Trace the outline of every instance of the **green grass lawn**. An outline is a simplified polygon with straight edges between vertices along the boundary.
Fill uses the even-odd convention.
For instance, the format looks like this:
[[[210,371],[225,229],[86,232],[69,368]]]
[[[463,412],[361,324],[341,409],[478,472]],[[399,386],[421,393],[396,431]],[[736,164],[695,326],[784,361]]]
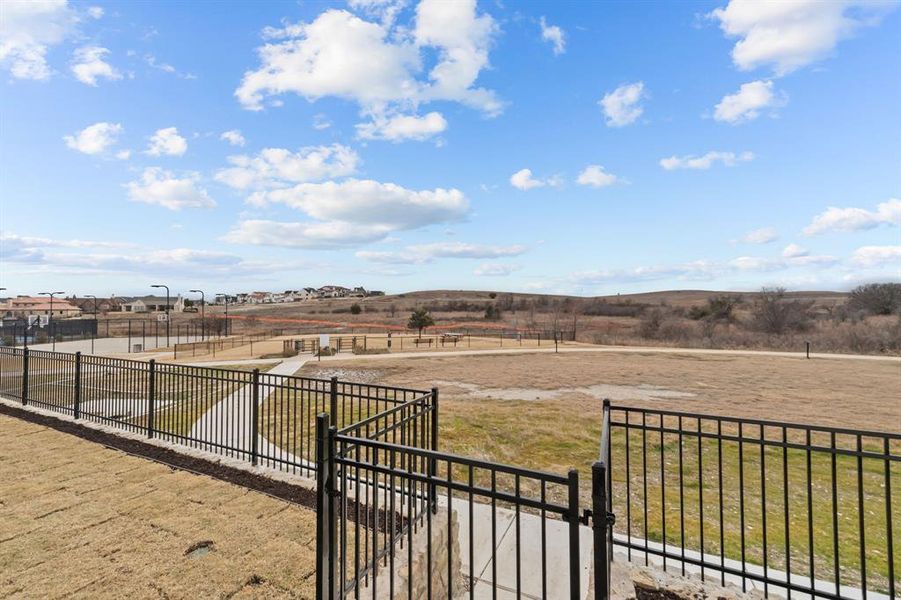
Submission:
[[[647,518],[645,522],[641,431],[632,429],[629,436],[629,502],[627,511],[626,436],[624,429],[616,426],[611,439],[613,496],[617,533],[625,534],[631,521],[631,536],[661,542],[664,534],[663,489],[665,493],[667,543],[679,546],[684,538],[685,548],[701,551],[701,523],[704,529],[704,553],[720,555],[719,480],[719,449],[715,439],[703,439],[699,452],[698,435],[682,435],[682,488],[680,497],[679,434],[665,433],[663,440],[663,473],[661,477],[661,444],[659,432],[647,432]],[[591,465],[599,457],[600,411],[551,403],[495,399],[490,404],[449,401],[442,402],[440,441],[441,450],[564,474],[572,466],[580,471],[581,506],[590,507]],[[810,559],[807,488],[807,452],[799,449],[786,449],[784,468],[782,447],[766,446],[764,456],[765,491],[761,484],[761,445],[753,440],[745,442],[740,453],[738,442],[722,442],[723,502],[723,549],[728,558],[741,560],[742,544],[740,479],[744,478],[744,548],[747,562],[763,566],[764,550],[763,513],[766,517],[767,564],[771,569],[786,569],[785,490],[784,474],[787,470],[790,571],[808,576]],[[869,590],[888,592],[888,553],[885,472],[885,460],[864,457],[861,461],[867,580]],[[837,455],[835,463],[839,570],[842,584],[860,588],[860,523],[857,457]],[[834,581],[835,561],[833,538],[832,457],[828,452],[811,452],[811,474],[814,577]],[[894,572],[901,575],[901,461],[890,461]],[[547,489],[548,498],[565,503],[565,489],[554,487]],[[837,436],[837,447],[853,450],[857,441],[848,436]],[[865,438],[864,450],[883,453],[882,442]],[[829,435],[813,434],[812,444],[829,447]],[[766,440],[781,440],[781,429],[767,428]],[[532,482],[522,481],[523,492],[538,495]],[[804,443],[804,437],[790,432],[788,441]],[[745,437],[757,437],[757,426],[744,430]],[[901,442],[894,441],[890,451],[901,455]],[[482,485],[487,484],[486,473],[475,476]],[[705,423],[702,430],[712,434],[716,427]],[[676,427],[676,419],[667,421],[666,427]],[[686,420],[685,429],[695,427]],[[725,427],[725,434],[737,433]]]
[[[665,433],[647,431],[646,447],[642,443],[642,430],[631,430],[628,436],[629,478],[626,469],[626,430],[616,427],[611,438],[613,498],[617,532],[657,541],[669,543],[700,551],[703,525],[703,552],[740,560],[743,550],[747,562],[808,575],[812,556],[815,578],[835,581],[836,553],[842,585],[861,587],[861,540],[864,544],[868,588],[888,592],[888,554],[885,459],[835,456],[835,493],[833,497],[833,454],[822,451],[810,452],[810,494],[808,498],[807,451],[748,442],[724,441],[720,447],[716,439],[700,439],[695,435],[683,435],[681,442],[681,470],[679,434]],[[890,461],[892,529],[895,546],[901,536],[901,462]],[[856,442],[839,435],[838,447],[853,449]],[[864,450],[883,452],[881,441],[863,444]],[[894,548],[895,573],[901,572],[901,554]],[[829,444],[828,435],[813,436],[814,445]],[[782,439],[778,431],[765,434],[768,440]],[[720,473],[722,468],[722,518],[720,514]],[[803,435],[788,437],[789,441],[805,442]],[[863,531],[860,525],[862,499]]]

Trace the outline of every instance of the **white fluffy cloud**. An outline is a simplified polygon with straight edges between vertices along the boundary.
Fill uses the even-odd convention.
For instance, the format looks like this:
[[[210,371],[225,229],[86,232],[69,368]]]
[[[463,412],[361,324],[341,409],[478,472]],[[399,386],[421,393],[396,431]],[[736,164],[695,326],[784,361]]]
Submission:
[[[9,70],[13,77],[18,79],[47,80],[53,71],[46,61],[46,55],[50,47],[60,44],[74,31],[78,18],[76,11],[69,6],[66,0],[5,0],[2,4],[2,18],[0,18],[0,64]]]
[[[236,129],[223,132],[220,136],[220,140],[227,141],[230,145],[235,146],[239,146],[243,147],[246,143],[246,140],[240,131]]]
[[[870,267],[883,265],[884,264],[901,262],[901,246],[898,245],[894,246],[866,246],[858,248],[854,253],[852,258],[852,262],[859,266]]]
[[[99,79],[118,80],[122,79],[121,73],[104,60],[110,50],[97,46],[85,46],[75,50],[71,66],[71,71],[79,81],[87,85],[96,86]]]
[[[643,107],[639,104],[646,96],[643,81],[629,84],[623,84],[605,95],[599,102],[606,119],[606,124],[610,127],[621,127],[635,122],[643,112]]]
[[[151,167],[144,170],[139,181],[132,181],[125,186],[132,201],[158,205],[162,206],[171,210],[179,210],[183,208],[211,208],[217,205],[200,184],[200,175],[196,173],[188,173],[180,178],[171,172],[155,167]]]
[[[118,137],[123,129],[122,125],[117,123],[100,122],[89,126],[82,130],[72,135],[66,135],[63,138],[67,146],[72,149],[86,154],[93,155],[101,154],[116,143]]]
[[[731,95],[727,95],[715,106],[714,115],[715,120],[729,123],[733,125],[756,119],[762,110],[769,108],[773,108],[784,105],[784,97],[779,97],[774,93],[772,81],[759,80],[740,85],[739,91]]]
[[[709,16],[719,22],[721,28],[728,37],[739,38],[732,51],[733,62],[739,69],[748,70],[763,66],[771,66],[777,75],[783,75],[828,56],[840,40],[849,37],[862,26],[876,24],[882,15],[895,7],[896,3],[865,0],[781,0],[777,2],[760,2],[756,0],[731,0],[725,8],[717,8]]]
[[[322,130],[327,129],[332,126],[331,122],[325,114],[320,113],[315,115],[313,119],[313,128],[317,130]]]
[[[772,242],[778,239],[778,233],[776,229],[772,227],[765,227],[748,232],[739,240],[742,242],[752,244],[764,244]]]
[[[380,19],[383,24],[390,26],[394,21],[398,14],[407,4],[407,0],[348,0],[348,4],[352,9]]]
[[[560,185],[561,181],[559,177],[555,176],[544,179],[538,179],[534,178],[531,169],[524,168],[511,175],[509,181],[512,186],[523,191],[527,191],[534,188],[549,186],[555,187]]]
[[[295,186],[258,193],[254,197],[254,202],[259,205],[279,203],[301,211],[314,219],[327,222],[334,221],[364,225],[373,225],[387,228],[391,231],[413,229],[434,224],[460,221],[468,214],[469,204],[463,193],[456,189],[411,190],[395,184],[366,180],[349,179],[341,182],[302,183]]]
[[[423,0],[417,7],[413,26],[395,26],[388,22],[377,23],[365,20],[345,10],[327,9],[311,22],[264,29],[264,35],[272,41],[259,48],[260,68],[246,72],[235,94],[241,104],[251,110],[262,110],[265,98],[293,92],[312,101],[325,96],[338,96],[356,101],[365,114],[380,114],[390,107],[398,108],[415,107],[416,103],[437,100],[457,101],[474,107],[489,115],[499,114],[503,106],[492,91],[474,86],[479,74],[488,64],[488,54],[497,26],[488,14],[478,14],[475,0],[448,2],[440,0]],[[426,56],[437,55],[426,79],[420,77]]]
[[[617,182],[618,178],[613,174],[605,172],[603,166],[599,165],[589,165],[578,175],[577,182],[581,185],[585,185],[598,188],[609,186]]]
[[[359,156],[350,148],[337,143],[330,146],[315,146],[302,148],[295,152],[280,148],[267,148],[262,150],[255,156],[240,155],[228,157],[228,161],[233,166],[217,171],[215,179],[238,190],[275,188],[294,184],[350,175],[355,172],[359,163]]]
[[[540,23],[542,39],[552,44],[554,54],[559,55],[565,52],[565,33],[559,26],[553,25],[548,25],[544,16],[540,17]]]
[[[164,249],[146,248],[131,244],[74,240],[56,240],[41,238],[24,237],[3,232],[0,236],[0,259],[12,269],[17,265],[22,272],[29,272],[37,267],[49,270],[58,269],[65,274],[133,274],[145,277],[149,274],[164,274],[170,277],[188,277],[195,282],[198,277],[232,277],[243,274],[280,273],[309,266],[301,261],[281,262],[271,260],[261,261],[248,260],[226,252],[180,248]]]
[[[439,258],[480,259],[502,258],[521,255],[527,251],[527,247],[523,245],[498,246],[457,242],[441,242],[429,244],[413,245],[407,247],[402,251],[360,251],[356,253],[357,257],[373,262],[391,264],[417,264],[428,263]]]
[[[750,152],[744,152],[737,155],[733,152],[711,151],[701,156],[688,155],[683,157],[673,156],[659,160],[659,164],[666,170],[687,169],[704,170],[708,169],[716,163],[720,163],[726,166],[734,166],[741,162],[746,162],[754,159],[754,154]]]
[[[358,124],[356,127],[358,138],[374,140],[380,139],[395,142],[406,140],[415,140],[422,141],[441,133],[447,129],[447,122],[441,113],[434,111],[422,116],[412,115],[398,115],[389,117],[376,115],[371,122]]]
[[[513,265],[498,263],[485,263],[474,269],[473,274],[477,276],[507,276],[520,268],[518,265]]]
[[[391,228],[377,225],[365,225],[342,222],[281,222],[265,220],[244,220],[224,236],[223,240],[231,243],[240,244],[272,246],[294,248],[331,249],[350,247],[383,239],[390,233]]]
[[[172,156],[181,156],[186,152],[188,145],[186,139],[179,135],[176,126],[157,130],[150,139],[150,143],[146,152],[150,155],[155,156],[167,155]]]
[[[844,208],[830,207],[822,213],[814,217],[812,221],[803,231],[805,235],[810,236],[819,234],[829,231],[855,231],[871,229],[881,225],[895,226],[901,224],[901,200],[893,198],[885,202],[878,204],[875,211],[858,208]]]
[[[795,258],[804,257],[809,255],[809,251],[797,244],[791,243],[784,248],[782,252],[782,258]]]

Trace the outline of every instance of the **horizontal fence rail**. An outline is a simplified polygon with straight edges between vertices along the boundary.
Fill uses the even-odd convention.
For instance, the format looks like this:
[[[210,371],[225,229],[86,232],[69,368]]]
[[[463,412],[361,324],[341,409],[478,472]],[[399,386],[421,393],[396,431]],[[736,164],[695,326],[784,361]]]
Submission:
[[[437,398],[437,392],[324,379],[269,374],[264,372],[181,365],[107,357],[0,347],[0,395],[62,414],[248,462],[311,477],[315,476],[315,419],[322,411],[333,416],[335,423],[344,428],[359,422],[363,434],[390,427],[382,439],[402,440],[412,446],[432,447],[433,399]]]
[[[841,599],[876,597],[896,598],[901,593],[897,576],[901,552],[896,546],[901,524],[901,434],[808,426],[790,423],[612,406],[609,415],[610,470],[613,510],[616,514],[615,544],[624,549],[630,560],[700,576],[719,584],[733,583],[745,590],[756,587],[769,596]]]

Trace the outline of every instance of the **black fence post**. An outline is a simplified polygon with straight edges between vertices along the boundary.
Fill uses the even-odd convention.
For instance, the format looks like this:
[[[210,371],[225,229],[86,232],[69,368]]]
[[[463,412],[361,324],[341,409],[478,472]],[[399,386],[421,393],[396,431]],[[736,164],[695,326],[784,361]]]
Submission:
[[[438,417],[439,413],[438,394],[438,388],[432,388],[431,393],[432,393],[431,438],[431,450],[437,452],[438,448],[439,422]],[[433,513],[437,513],[438,506],[437,499],[437,488],[436,483],[432,482],[429,489],[430,500]],[[432,457],[429,462],[429,475],[432,480],[437,476],[437,458]]]
[[[82,356],[80,351],[75,353],[75,368],[74,391],[74,397],[73,418],[77,420],[80,418],[81,390],[81,366],[82,362],[81,360]]]
[[[332,551],[330,546],[332,526],[331,499],[329,492],[330,483],[328,469],[330,463],[329,450],[329,415],[321,412],[316,418],[316,457],[317,481],[316,504],[317,523],[316,534],[316,600],[331,600],[333,587],[331,561]]]
[[[579,506],[579,493],[578,470],[570,469],[568,473],[568,513],[567,518],[569,526],[569,564],[570,596],[571,600],[581,600],[580,585],[580,557],[579,530],[580,523]]]
[[[258,430],[259,404],[260,396],[259,392],[260,376],[259,368],[255,368],[252,373],[252,397],[251,418],[251,462],[254,467],[258,462]]]
[[[29,351],[27,347],[23,349],[22,378],[22,383],[21,398],[23,406],[27,405],[29,370]]]
[[[337,426],[338,422],[338,410],[337,406],[338,388],[338,380],[337,376],[332,376],[330,382],[330,409],[331,422]]]
[[[607,600],[609,596],[609,576],[610,560],[607,541],[608,529],[606,487],[606,465],[601,461],[596,461],[592,466],[592,521],[594,557],[594,584],[596,600]]]
[[[155,418],[155,380],[156,364],[155,359],[149,359],[149,366],[148,399],[147,428],[147,438],[153,438],[154,434]]]

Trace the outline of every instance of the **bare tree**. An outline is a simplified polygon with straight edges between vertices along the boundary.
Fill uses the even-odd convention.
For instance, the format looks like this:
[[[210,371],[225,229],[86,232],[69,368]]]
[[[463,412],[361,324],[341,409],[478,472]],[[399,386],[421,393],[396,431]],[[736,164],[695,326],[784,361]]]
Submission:
[[[811,309],[813,305],[812,301],[805,302],[786,299],[786,290],[780,287],[772,288],[763,287],[755,300],[752,310],[754,325],[763,332],[780,335],[792,331],[803,331],[810,328],[812,319]]]
[[[862,310],[874,315],[886,315],[901,312],[901,283],[872,283],[858,286],[851,291],[848,306],[854,310]]]

